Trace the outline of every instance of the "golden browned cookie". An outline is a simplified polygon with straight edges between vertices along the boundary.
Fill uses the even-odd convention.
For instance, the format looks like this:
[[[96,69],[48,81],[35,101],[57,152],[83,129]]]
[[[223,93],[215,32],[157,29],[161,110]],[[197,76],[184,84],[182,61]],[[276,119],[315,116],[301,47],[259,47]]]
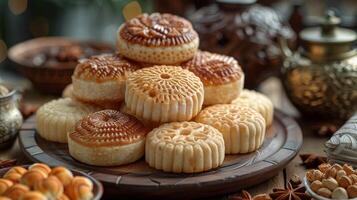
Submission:
[[[125,88],[125,84],[127,76],[134,71],[140,68],[138,63],[133,62],[115,54],[103,54],[105,55],[93,56],[83,61],[76,66],[74,73],[72,77],[73,91],[72,95],[77,99],[84,102],[99,105],[106,108],[117,108],[120,106],[120,102],[124,100]]]
[[[77,123],[75,131],[68,135],[68,144],[70,155],[81,162],[88,164],[100,166],[110,166],[126,164],[136,161],[143,156],[144,152],[145,137],[148,131],[139,120],[133,117],[115,110],[104,110],[89,115],[85,117]]]
[[[125,103],[128,113],[132,114],[146,123],[160,123],[180,121],[187,121],[196,116],[201,109],[203,102],[204,94],[203,85],[199,78],[189,71],[176,66],[153,66],[155,67],[144,68],[135,72],[128,77],[126,90]]]
[[[191,59],[197,50],[199,43],[199,39],[197,33],[194,31],[190,22],[178,16],[167,14],[162,14],[158,13],[148,14],[145,13],[134,18],[121,25],[118,30],[117,37],[117,46],[119,53],[133,60],[141,62],[157,64],[176,64]]]
[[[238,97],[243,88],[244,84],[244,74],[237,62],[233,57],[201,51],[198,51],[193,59],[188,61],[181,64],[182,67],[189,70],[193,73],[200,78],[204,85],[205,98],[204,99],[204,105],[225,104],[230,103],[234,98]]]

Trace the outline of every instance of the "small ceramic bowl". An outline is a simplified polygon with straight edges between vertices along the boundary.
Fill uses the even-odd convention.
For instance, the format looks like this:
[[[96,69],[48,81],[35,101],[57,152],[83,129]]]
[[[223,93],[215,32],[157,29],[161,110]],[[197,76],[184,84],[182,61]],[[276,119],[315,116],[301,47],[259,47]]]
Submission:
[[[303,180],[304,184],[306,188],[307,193],[312,197],[317,200],[332,200],[332,199],[324,197],[319,195],[313,191],[312,190],[310,187],[310,184],[306,177],[306,175]],[[347,199],[350,200],[357,200],[357,198],[353,198],[351,199]]]
[[[72,55],[83,55],[79,58],[89,57],[85,55],[93,55],[103,53],[110,53],[115,51],[112,46],[108,44],[100,42],[78,41],[63,37],[43,37],[30,40],[17,44],[9,49],[8,57],[14,63],[17,70],[31,81],[34,87],[45,93],[60,94],[65,87],[67,85],[71,83],[71,79],[74,69],[78,62]],[[74,46],[76,48],[69,49]]]
[[[103,195],[103,186],[99,181],[95,179],[91,176],[83,172],[76,170],[74,170],[70,169],[74,176],[82,176],[87,178],[92,181],[93,185],[93,196],[92,200],[100,200]],[[2,176],[10,169],[15,166],[11,166],[13,167],[9,167],[1,169],[0,170],[0,177],[4,177]],[[26,168],[26,169],[31,165],[23,165],[22,167]],[[53,167],[52,165],[51,167]]]

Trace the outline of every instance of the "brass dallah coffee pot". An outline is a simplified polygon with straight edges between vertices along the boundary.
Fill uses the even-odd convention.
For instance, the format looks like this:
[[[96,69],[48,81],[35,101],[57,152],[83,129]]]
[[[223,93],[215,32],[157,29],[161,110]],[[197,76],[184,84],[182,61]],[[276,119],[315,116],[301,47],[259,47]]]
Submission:
[[[281,40],[282,49],[285,56],[284,65],[282,69],[283,79],[283,83],[290,99],[302,114],[309,115],[320,118],[339,119],[346,119],[352,115],[357,109],[357,52],[354,46],[357,36],[355,32],[351,30],[338,27],[340,20],[332,11],[328,11],[325,17],[321,21],[319,27],[308,28],[301,31],[299,35],[301,39],[302,45],[296,52],[292,52],[287,46],[285,40]]]

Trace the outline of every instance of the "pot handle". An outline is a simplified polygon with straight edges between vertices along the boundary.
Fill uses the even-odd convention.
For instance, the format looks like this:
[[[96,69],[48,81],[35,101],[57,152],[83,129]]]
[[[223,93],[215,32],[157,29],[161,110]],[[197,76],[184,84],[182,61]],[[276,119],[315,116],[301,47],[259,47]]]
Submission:
[[[282,55],[286,58],[291,57],[293,54],[288,45],[287,40],[283,37],[280,36],[276,39],[278,39],[279,46],[281,51],[282,51]]]

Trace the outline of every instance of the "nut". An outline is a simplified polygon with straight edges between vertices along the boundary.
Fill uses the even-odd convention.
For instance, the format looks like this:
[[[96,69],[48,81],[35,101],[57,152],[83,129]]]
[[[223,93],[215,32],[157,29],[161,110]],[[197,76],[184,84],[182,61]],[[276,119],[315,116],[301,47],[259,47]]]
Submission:
[[[336,163],[332,165],[332,168],[336,169],[336,171],[343,169],[343,167],[339,164]]]
[[[325,188],[320,188],[316,193],[320,195],[321,196],[328,198],[330,198],[332,194],[332,193],[329,189]]]
[[[357,185],[351,185],[347,187],[347,192],[350,198],[354,198],[357,197]]]
[[[350,175],[355,173],[354,169],[352,168],[353,167],[347,164],[344,164],[343,167],[344,172],[345,171],[347,175]]]
[[[312,182],[310,186],[311,189],[315,192],[319,191],[317,190],[323,187],[323,185],[321,181],[317,180],[316,180]]]
[[[355,184],[357,183],[357,175],[356,174],[352,174],[348,176],[352,181],[354,185]]]
[[[310,170],[306,173],[306,176],[308,180],[310,183],[316,180],[322,180],[323,174],[321,171],[314,169]]]
[[[338,187],[334,190],[333,191],[331,197],[332,195],[332,199],[347,199],[349,198],[347,192],[344,188],[340,187]]]
[[[323,163],[319,165],[318,168],[322,173],[325,173],[327,170],[328,169],[332,166],[328,163]]]
[[[348,186],[352,185],[352,181],[349,177],[345,175],[346,176],[342,176],[338,181],[339,186],[344,187],[342,188],[347,188]]]
[[[292,176],[291,177],[289,181],[293,186],[299,186],[302,182],[299,176],[295,174]]]
[[[327,178],[331,177],[334,178],[336,177],[337,171],[335,168],[331,167],[330,168],[326,170],[324,177]]]
[[[330,189],[332,191],[339,186],[338,183],[334,178],[331,177],[327,179],[323,179],[322,182],[323,186],[326,188]]]
[[[347,175],[345,171],[343,170],[339,170],[338,172],[337,170],[336,176],[336,180],[338,180],[343,176]]]

